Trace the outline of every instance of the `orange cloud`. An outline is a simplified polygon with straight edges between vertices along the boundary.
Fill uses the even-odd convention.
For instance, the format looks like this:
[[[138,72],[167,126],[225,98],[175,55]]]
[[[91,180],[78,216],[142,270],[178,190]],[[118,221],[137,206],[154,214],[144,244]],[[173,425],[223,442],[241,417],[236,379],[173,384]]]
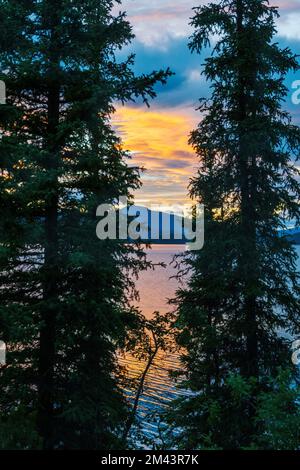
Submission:
[[[133,157],[132,163],[146,169],[143,175],[143,188],[136,195],[136,202],[147,205],[152,203],[163,204],[181,204],[187,201],[187,188],[190,177],[194,174],[197,160],[192,148],[188,144],[189,135],[199,119],[199,114],[181,109],[150,109],[130,107],[119,107],[114,116],[113,122],[122,138],[124,147],[130,151]]]

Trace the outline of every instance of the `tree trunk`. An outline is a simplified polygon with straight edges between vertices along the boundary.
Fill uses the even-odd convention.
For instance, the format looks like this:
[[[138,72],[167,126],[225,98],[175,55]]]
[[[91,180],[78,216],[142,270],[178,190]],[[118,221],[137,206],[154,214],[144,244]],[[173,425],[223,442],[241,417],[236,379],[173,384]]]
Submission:
[[[45,242],[44,265],[43,308],[41,315],[41,324],[40,335],[39,356],[38,425],[43,442],[44,449],[52,449],[54,445],[54,430],[53,426],[54,412],[54,384],[56,325],[58,290],[58,184],[57,170],[59,165],[59,154],[60,148],[58,140],[58,131],[60,108],[60,87],[57,81],[57,72],[59,68],[59,53],[56,27],[59,23],[59,0],[52,7],[53,15],[51,21],[51,42],[49,58],[49,75],[48,104],[48,132],[46,146],[47,153],[46,170],[48,174],[45,210]]]
[[[245,143],[245,131],[243,124],[247,118],[247,107],[246,86],[249,75],[243,70],[245,63],[241,60],[244,54],[243,33],[243,5],[242,0],[237,0],[237,22],[238,56],[240,57],[239,82],[238,112],[239,132],[239,153],[241,196],[241,219],[240,270],[243,274],[242,279],[243,286],[245,290],[244,305],[245,325],[244,332],[246,339],[246,358],[245,363],[241,368],[246,377],[258,377],[258,352],[257,329],[257,320],[256,316],[257,300],[254,291],[257,284],[256,253],[256,224],[255,201],[255,186],[253,183],[253,171],[256,165],[256,157],[249,154],[247,143]]]

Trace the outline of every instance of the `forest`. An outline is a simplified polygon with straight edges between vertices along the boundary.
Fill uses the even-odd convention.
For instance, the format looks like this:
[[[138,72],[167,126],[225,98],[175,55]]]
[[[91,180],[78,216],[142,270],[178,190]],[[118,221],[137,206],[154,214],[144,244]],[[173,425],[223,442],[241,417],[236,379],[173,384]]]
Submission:
[[[132,208],[145,184],[167,184],[177,186],[165,173],[163,183],[151,182],[151,170],[156,171],[158,162],[149,156],[146,170],[139,165],[135,148],[129,148],[115,118],[121,108],[124,119],[136,110],[146,117],[162,94],[167,93],[178,74],[165,54],[155,45],[151,62],[141,56],[140,46],[135,53],[135,30],[120,0],[0,0],[0,450],[214,450],[300,450],[300,380],[298,355],[300,327],[300,272],[298,243],[300,222],[300,120],[287,104],[291,94],[288,78],[299,74],[299,58],[293,48],[278,40],[277,27],[282,10],[267,0],[227,0],[195,1],[185,22],[191,33],[185,40],[184,54],[197,62],[208,93],[203,97],[201,86],[190,89],[197,123],[186,132],[183,126],[176,129],[195,158],[194,170],[188,177],[175,158],[165,163],[182,172],[184,189],[193,207],[204,206],[205,240],[202,249],[183,250],[172,259],[177,285],[165,311],[156,310],[155,298],[160,294],[143,277],[155,281],[157,269],[165,269],[164,259],[149,257],[150,245],[143,240],[117,236],[98,239],[99,207],[115,207],[118,221],[123,213],[117,202],[124,197]],[[176,390],[165,406],[151,408],[152,417],[146,416],[143,407],[149,374],[163,353],[165,358],[176,353],[177,369],[166,373],[166,386]],[[147,315],[139,305],[139,285],[149,289],[153,315]],[[156,138],[155,132],[137,136],[150,146]],[[155,432],[144,432],[147,419],[155,421]],[[137,365],[134,377],[128,370],[129,362]],[[151,67],[156,53],[164,58]],[[144,21],[144,31],[152,26]],[[196,210],[190,214],[195,224]]]

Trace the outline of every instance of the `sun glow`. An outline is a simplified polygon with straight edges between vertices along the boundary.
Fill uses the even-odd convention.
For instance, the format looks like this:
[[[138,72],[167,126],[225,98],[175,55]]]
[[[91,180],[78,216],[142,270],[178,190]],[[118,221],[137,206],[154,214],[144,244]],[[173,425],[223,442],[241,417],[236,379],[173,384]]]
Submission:
[[[136,202],[145,205],[154,203],[167,205],[172,204],[183,204],[187,202],[187,186],[189,178],[194,174],[197,160],[192,148],[188,145],[189,134],[196,124],[198,116],[193,112],[180,109],[150,109],[130,107],[119,107],[114,117],[113,122],[122,138],[125,148],[130,149],[132,157],[132,164],[146,169],[142,178],[144,187],[136,194]]]

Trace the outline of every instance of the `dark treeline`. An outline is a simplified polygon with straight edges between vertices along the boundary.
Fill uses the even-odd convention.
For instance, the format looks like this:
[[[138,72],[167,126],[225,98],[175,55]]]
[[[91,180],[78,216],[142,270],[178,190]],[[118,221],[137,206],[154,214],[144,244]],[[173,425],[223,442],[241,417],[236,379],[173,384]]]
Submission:
[[[112,13],[119,0],[1,0],[0,5],[0,77],[7,85],[7,105],[0,105],[0,339],[7,343],[8,364],[0,369],[0,449],[127,449],[146,375],[159,348],[166,348],[172,326],[177,344],[185,348],[182,386],[191,390],[189,397],[172,403],[163,418],[165,447],[184,449],[299,449],[300,427],[298,373],[291,360],[290,338],[300,333],[300,291],[295,252],[289,240],[279,235],[287,219],[300,220],[298,172],[293,162],[299,156],[300,131],[282,107],[287,91],[283,82],[289,70],[298,70],[297,59],[289,49],[281,49],[274,40],[277,11],[265,0],[223,0],[195,9],[190,50],[199,54],[213,41],[213,51],[203,66],[204,77],[212,84],[210,99],[200,104],[204,118],[189,139],[199,158],[199,171],[190,184],[190,196],[205,206],[205,247],[184,257],[182,270],[190,272],[188,285],[177,292],[175,321],[157,315],[148,323],[129,303],[135,293],[133,276],[150,267],[140,246],[111,240],[101,241],[96,238],[96,207],[102,203],[114,203],[121,195],[129,198],[140,185],[139,169],[128,165],[129,156],[110,123],[116,101],[124,103],[138,99],[147,102],[155,97],[155,85],[166,82],[171,73],[168,69],[137,77],[133,72],[134,56],[119,62],[117,52],[132,41],[133,33],[125,15]],[[123,393],[124,371],[118,365],[116,352],[133,347],[147,364],[132,407]],[[152,340],[144,333],[151,328]]]

